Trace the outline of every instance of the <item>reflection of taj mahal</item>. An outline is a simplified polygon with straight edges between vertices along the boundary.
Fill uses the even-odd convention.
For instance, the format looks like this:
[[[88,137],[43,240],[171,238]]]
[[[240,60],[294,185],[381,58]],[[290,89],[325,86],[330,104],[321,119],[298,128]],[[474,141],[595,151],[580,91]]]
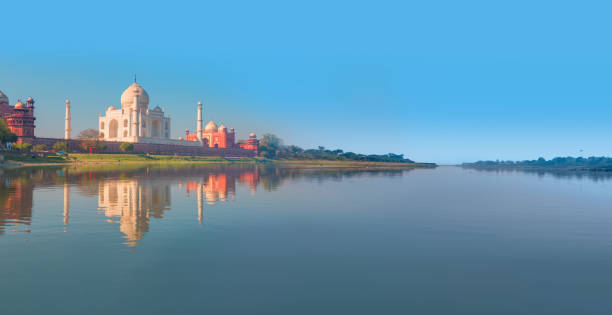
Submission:
[[[99,186],[98,205],[103,210],[106,217],[111,218],[107,221],[120,224],[120,230],[128,241],[127,244],[131,246],[135,246],[137,241],[142,239],[144,235],[149,229],[149,217],[162,218],[164,212],[170,205],[170,188],[168,184],[161,185],[160,183],[150,182],[140,182],[135,179],[130,180],[116,180],[100,181]]]
[[[133,247],[138,245],[150,228],[151,220],[165,218],[167,213],[171,208],[171,190],[174,185],[184,189],[188,199],[191,199],[190,194],[195,193],[196,200],[188,210],[187,219],[203,224],[205,207],[216,207],[227,201],[234,200],[238,183],[247,187],[253,195],[259,182],[259,168],[222,170],[208,169],[194,173],[190,170],[181,170],[169,179],[158,180],[154,177],[148,178],[136,177],[122,178],[123,173],[114,174],[109,178],[96,179],[96,174],[91,172],[81,173],[71,170],[50,171],[40,170],[28,176],[0,177],[0,236],[7,232],[30,232],[30,224],[32,220],[34,194],[37,184],[46,185],[63,178],[63,211],[62,215],[64,231],[68,231],[71,223],[80,221],[82,210],[71,211],[71,193],[84,193],[88,196],[97,196],[98,204],[98,214],[103,216],[106,222],[115,223],[122,235],[125,245]],[[149,176],[149,167],[141,175]],[[184,214],[176,213],[181,218],[185,218]]]

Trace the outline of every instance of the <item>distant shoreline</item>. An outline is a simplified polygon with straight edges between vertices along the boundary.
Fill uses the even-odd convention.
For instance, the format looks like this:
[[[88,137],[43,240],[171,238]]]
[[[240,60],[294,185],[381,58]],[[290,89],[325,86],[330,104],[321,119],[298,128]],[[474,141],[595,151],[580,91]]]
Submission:
[[[470,163],[465,163],[458,166],[465,168],[477,169],[486,170],[508,170],[531,171],[568,172],[612,172],[612,168],[608,166],[601,167],[587,166],[561,166],[557,167],[547,166],[538,166],[516,165],[477,165]]]
[[[154,155],[136,154],[70,154],[70,158],[66,159],[55,156],[34,158],[28,157],[21,157],[18,159],[12,159],[8,157],[1,166],[4,167],[23,167],[46,166],[77,165],[111,165],[134,164],[186,164],[201,165],[234,164],[282,165],[290,167],[345,168],[395,168],[399,169],[414,168],[433,168],[437,166],[435,163],[407,163],[385,162],[354,161],[350,160],[337,161],[331,160],[275,160],[263,158],[232,157],[188,156]]]

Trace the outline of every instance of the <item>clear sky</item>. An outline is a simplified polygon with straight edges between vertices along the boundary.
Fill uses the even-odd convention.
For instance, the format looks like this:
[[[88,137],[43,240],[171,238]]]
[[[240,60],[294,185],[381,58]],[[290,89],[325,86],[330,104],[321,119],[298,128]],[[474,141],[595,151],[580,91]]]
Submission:
[[[134,73],[150,95],[151,105],[161,105],[172,118],[172,138],[180,137],[186,128],[194,130],[196,101],[204,100],[204,117],[235,128],[240,139],[252,132],[276,134],[286,142],[308,148],[320,145],[362,153],[403,153],[414,160],[449,163],[486,159],[525,159],[571,155],[612,155],[612,21],[610,1],[225,1],[206,2],[177,0],[160,3],[149,1],[6,1],[1,4],[3,19],[0,30],[0,88],[14,104],[18,98],[34,97],[37,102],[37,136],[63,136],[64,98],[72,99],[73,133],[97,126],[97,116],[112,104],[118,106],[122,91],[132,82]]]

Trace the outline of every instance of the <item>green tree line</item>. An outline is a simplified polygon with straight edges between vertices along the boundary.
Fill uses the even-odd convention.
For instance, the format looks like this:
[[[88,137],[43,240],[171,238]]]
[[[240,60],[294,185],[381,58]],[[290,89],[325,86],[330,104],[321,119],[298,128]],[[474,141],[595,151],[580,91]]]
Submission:
[[[403,154],[398,154],[390,153],[381,155],[369,154],[369,155],[350,152],[345,152],[340,149],[329,150],[322,146],[315,149],[304,149],[295,145],[284,145],[282,140],[273,134],[264,134],[260,140],[259,155],[271,159],[285,159],[308,160],[340,160],[381,162],[414,163],[411,159],[405,158]]]

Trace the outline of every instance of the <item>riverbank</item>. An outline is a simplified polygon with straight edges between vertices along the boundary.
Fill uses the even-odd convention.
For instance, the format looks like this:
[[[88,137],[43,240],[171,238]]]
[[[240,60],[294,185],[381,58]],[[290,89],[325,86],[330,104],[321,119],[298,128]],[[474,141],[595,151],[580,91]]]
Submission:
[[[75,153],[66,158],[56,156],[38,157],[19,155],[5,155],[5,160],[3,166],[17,167],[22,166],[70,165],[107,164],[209,164],[276,164],[289,166],[314,167],[319,168],[323,167],[336,168],[431,168],[437,166],[432,163],[403,163],[356,161],[346,160],[342,161],[322,160],[274,160],[258,157],[229,157],[207,156],[185,156],[163,155],[131,154],[81,154]]]

